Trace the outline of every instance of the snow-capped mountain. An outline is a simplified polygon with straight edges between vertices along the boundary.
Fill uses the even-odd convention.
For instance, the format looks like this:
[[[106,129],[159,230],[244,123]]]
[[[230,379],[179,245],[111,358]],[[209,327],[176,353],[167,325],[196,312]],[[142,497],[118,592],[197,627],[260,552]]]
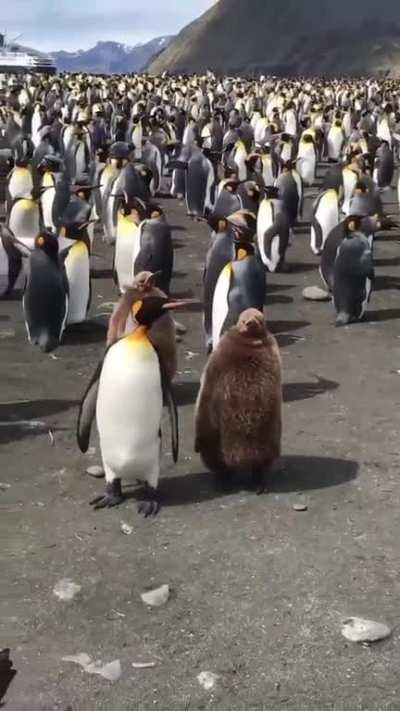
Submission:
[[[132,47],[128,45],[110,41],[104,42],[99,41],[94,47],[88,50],[80,50],[76,52],[56,51],[52,55],[60,71],[100,73],[104,74],[115,73],[125,73],[141,71],[149,62],[152,58],[156,56],[167,47],[172,39],[172,36],[162,36],[145,43],[141,43]]]

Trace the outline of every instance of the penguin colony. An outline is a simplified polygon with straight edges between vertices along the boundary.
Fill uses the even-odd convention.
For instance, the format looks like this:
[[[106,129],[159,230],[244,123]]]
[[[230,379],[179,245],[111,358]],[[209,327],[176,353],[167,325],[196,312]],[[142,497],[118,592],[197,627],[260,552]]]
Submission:
[[[88,451],[92,422],[97,421],[106,484],[104,493],[91,502],[96,509],[116,506],[124,500],[123,482],[142,481],[148,494],[138,508],[146,517],[158,513],[162,412],[165,404],[170,415],[173,459],[177,460],[179,448],[178,414],[172,385],[177,372],[177,326],[171,313],[188,303],[170,298],[175,246],[168,220],[156,197],[167,194],[185,201],[187,215],[210,226],[210,240],[203,270],[204,344],[209,356],[195,407],[194,445],[206,466],[226,484],[238,473],[245,475],[260,494],[281,453],[282,413],[282,374],[278,344],[267,327],[263,311],[269,273],[289,271],[288,249],[302,220],[305,188],[315,190],[308,244],[312,253],[320,256],[322,287],[315,298],[330,301],[339,327],[363,319],[374,285],[374,234],[398,227],[392,216],[383,213],[382,192],[391,186],[400,145],[400,87],[390,80],[342,81],[218,78],[211,73],[204,76],[153,77],[146,75],[110,77],[67,75],[56,78],[25,76],[0,78],[0,169],[6,217],[0,232],[0,278],[5,299],[22,290],[22,305],[28,340],[46,353],[60,346],[66,328],[86,321],[91,299],[91,258],[100,239],[112,248],[115,291],[121,297],[109,321],[106,349],[83,396],[78,416],[77,439],[82,452]],[[317,180],[320,163],[328,164],[322,184]]]

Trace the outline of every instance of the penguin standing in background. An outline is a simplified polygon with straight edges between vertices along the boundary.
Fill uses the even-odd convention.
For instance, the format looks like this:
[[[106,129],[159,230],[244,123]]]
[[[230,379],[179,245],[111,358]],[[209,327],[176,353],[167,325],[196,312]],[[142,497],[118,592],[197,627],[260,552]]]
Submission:
[[[156,274],[156,286],[165,293],[169,294],[173,270],[174,255],[171,230],[162,210],[158,205],[149,205],[148,219],[144,220],[140,226],[140,232],[139,239],[140,243],[139,250],[134,258],[133,271],[134,276],[143,271],[149,271]]]
[[[334,267],[334,275],[333,294],[336,313],[336,326],[343,326],[353,322],[360,321],[363,317],[370,298],[374,276],[374,267],[371,247],[366,236],[358,231],[349,231],[338,249]]]
[[[220,185],[218,187],[218,194],[213,211],[215,215],[221,218],[225,218],[243,208],[242,200],[238,193],[239,182],[234,179],[226,179],[221,181]]]
[[[120,505],[124,501],[121,480],[135,481],[144,481],[147,493],[146,500],[139,505],[139,510],[145,517],[157,514],[161,506],[157,490],[160,472],[161,428],[163,401],[168,405],[171,423],[173,460],[178,460],[178,427],[177,410],[169,379],[148,334],[152,324],[169,310],[179,307],[183,302],[169,302],[167,297],[151,296],[139,300],[134,306],[134,313],[137,326],[133,332],[119,340],[108,348],[103,360],[98,366],[81,404],[78,421],[77,433],[78,443],[82,452],[86,452],[89,445],[91,425],[96,414],[102,458],[106,481],[106,492],[91,502],[95,509],[109,508]]]
[[[58,240],[60,255],[60,261],[64,264],[68,285],[69,298],[67,324],[72,325],[81,323],[86,320],[91,300],[90,255],[90,242],[87,230],[87,223],[76,221],[78,216],[74,218],[71,214],[67,214],[64,224],[59,233]]]
[[[355,232],[362,232],[367,238],[372,248],[373,237],[376,232],[383,228],[390,228],[391,225],[387,222],[383,221],[377,216],[371,217],[363,217],[353,213],[337,225],[330,233],[325,242],[321,256],[320,270],[320,274],[329,291],[333,292],[335,263],[338,249],[348,234]]]
[[[214,200],[215,184],[215,177],[214,168],[210,160],[204,154],[199,147],[192,147],[191,155],[187,164],[186,187],[186,202],[188,215],[192,217],[203,217],[207,211],[212,209]]]
[[[394,173],[394,162],[393,153],[387,142],[382,141],[381,146],[377,149],[373,174],[373,179],[376,185],[381,189],[390,188]]]
[[[345,215],[349,215],[351,210],[351,202],[355,192],[359,178],[359,173],[353,168],[349,164],[343,168],[342,173],[343,197],[343,201],[342,210]]]
[[[339,210],[338,195],[335,189],[329,189],[322,192],[315,201],[313,207],[313,212],[311,224],[311,248],[314,254],[320,254],[323,248],[326,239],[331,231],[339,222]]]
[[[210,358],[203,374],[195,411],[195,451],[199,453],[205,465],[219,477],[225,484],[229,483],[236,473],[246,473],[259,494],[265,491],[265,477],[281,454],[282,416],[282,385],[281,362],[278,344],[273,336],[267,331],[262,313],[253,308],[241,313],[236,325],[223,336]]]
[[[301,137],[299,144],[297,159],[296,161],[297,169],[305,185],[311,186],[315,183],[317,164],[317,149],[313,137],[308,132]]]
[[[139,199],[130,199],[125,194],[121,199],[121,203],[118,213],[116,239],[114,253],[114,264],[113,269],[114,281],[120,292],[123,293],[132,285],[134,274],[134,266],[141,247],[140,234],[140,225],[145,218],[147,213],[146,205]]]
[[[3,290],[1,293],[1,298],[5,298],[10,297],[14,289],[24,288],[26,277],[22,268],[22,264],[23,256],[28,257],[30,252],[22,243],[18,243],[11,231],[4,225],[0,223],[0,283]]]
[[[237,322],[241,312],[249,308],[255,308],[262,312],[264,305],[266,285],[265,269],[254,248],[252,240],[256,227],[255,217],[238,214],[230,217],[229,222],[233,226],[235,255],[233,260],[224,267],[219,276],[214,290],[212,308],[212,348],[215,349],[224,332]]]
[[[327,154],[329,162],[338,162],[340,158],[341,154],[345,141],[345,136],[342,125],[342,121],[339,114],[334,121],[327,135]]]
[[[299,211],[299,206],[300,200],[298,184],[292,173],[292,162],[287,162],[282,167],[282,171],[276,182],[276,186],[278,189],[278,197],[283,203],[287,215],[289,220],[291,230],[296,224]]]
[[[68,312],[68,284],[63,267],[59,264],[57,238],[50,232],[41,232],[34,241],[34,248],[29,259],[28,279],[23,298],[23,307],[25,323],[30,344],[38,345],[43,352],[51,352],[59,345],[65,328]]]
[[[284,269],[286,252],[289,245],[290,235],[290,220],[282,200],[278,199],[278,188],[268,188],[266,192],[266,197],[260,204],[257,219],[257,246],[260,257],[265,267],[272,273]]]
[[[13,202],[7,218],[7,226],[15,237],[30,249],[33,249],[35,239],[42,227],[42,216],[40,202],[41,189],[38,190],[34,188],[29,197],[21,198],[16,198]]]

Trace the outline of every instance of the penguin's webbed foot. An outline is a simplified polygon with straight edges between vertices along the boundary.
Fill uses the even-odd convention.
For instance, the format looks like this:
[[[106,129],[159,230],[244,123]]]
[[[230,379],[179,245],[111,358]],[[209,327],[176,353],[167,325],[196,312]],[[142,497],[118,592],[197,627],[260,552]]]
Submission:
[[[121,479],[116,479],[112,482],[106,484],[106,491],[104,495],[97,497],[89,503],[94,507],[94,510],[98,510],[106,508],[112,508],[118,506],[123,502],[125,498],[122,493],[121,483]]]
[[[266,490],[265,478],[265,474],[263,470],[253,469],[251,478],[252,484],[257,496],[260,496],[264,494]]]
[[[138,513],[144,516],[144,518],[155,517],[159,512],[161,508],[161,504],[158,492],[150,486],[146,486],[146,492],[149,498],[138,505]]]

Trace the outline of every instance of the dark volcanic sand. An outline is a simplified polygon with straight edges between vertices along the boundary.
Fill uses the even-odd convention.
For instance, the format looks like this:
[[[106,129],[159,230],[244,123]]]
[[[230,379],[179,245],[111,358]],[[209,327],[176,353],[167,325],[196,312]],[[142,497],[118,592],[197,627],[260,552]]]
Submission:
[[[377,281],[366,323],[335,330],[332,305],[303,302],[301,289],[320,282],[309,246],[308,229],[303,228],[289,252],[292,273],[270,276],[266,312],[270,326],[280,339],[284,367],[285,393],[283,470],[271,481],[268,494],[259,498],[245,490],[221,494],[193,451],[193,407],[204,362],[201,308],[192,308],[177,317],[189,328],[180,349],[180,372],[177,385],[181,425],[181,455],[178,467],[172,464],[167,430],[164,439],[162,490],[166,504],[156,520],[139,518],[134,497],[118,509],[94,513],[87,502],[102,491],[104,482],[87,477],[86,467],[99,463],[99,451],[93,457],[80,456],[75,440],[76,407],[103,348],[102,304],[116,299],[110,278],[111,250],[98,242],[90,323],[68,334],[52,359],[27,344],[20,301],[0,302],[1,402],[0,406],[1,482],[11,487],[0,491],[1,580],[0,591],[0,646],[10,646],[18,673],[6,696],[9,711],[179,709],[304,709],[308,711],[400,709],[399,582],[400,553],[399,540],[400,509],[398,427],[400,368],[399,242],[397,233],[376,242]],[[183,204],[164,200],[170,222],[176,229],[176,273],[172,290],[179,296],[200,295],[208,229],[185,218]],[[342,620],[352,615],[385,621],[396,630],[390,640],[368,648],[346,642],[340,632]],[[123,675],[113,684],[61,659],[83,652],[106,663],[119,658]],[[144,590],[168,583],[173,591],[167,606],[148,611],[139,597]],[[59,601],[52,592],[55,583],[68,577],[83,588],[72,603]],[[54,429],[55,447],[51,447],[47,430],[25,431],[19,424],[5,428],[4,421],[41,420]],[[204,670],[220,675],[213,692],[204,690],[195,677]],[[132,662],[156,662],[155,669],[132,669]],[[129,537],[120,532],[122,520],[135,528]],[[309,506],[305,513],[294,512],[293,505],[300,502]]]

